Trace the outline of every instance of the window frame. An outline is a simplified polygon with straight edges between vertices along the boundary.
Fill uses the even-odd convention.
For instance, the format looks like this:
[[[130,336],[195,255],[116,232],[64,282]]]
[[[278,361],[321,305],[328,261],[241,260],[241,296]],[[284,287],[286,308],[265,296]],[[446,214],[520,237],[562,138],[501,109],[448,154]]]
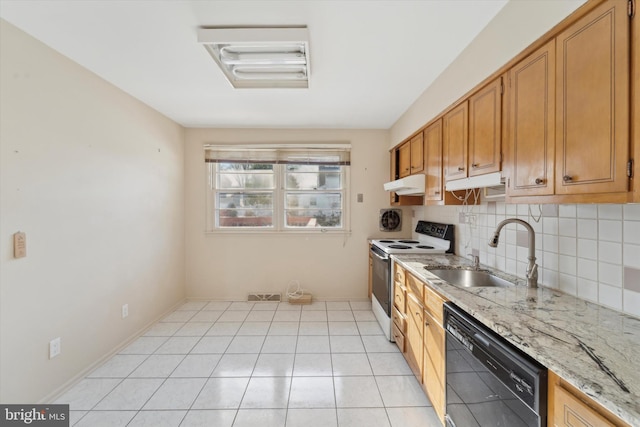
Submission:
[[[351,172],[350,163],[338,165],[341,179],[341,188],[321,190],[318,194],[335,193],[341,193],[342,223],[340,227],[304,227],[288,226],[285,221],[287,212],[286,201],[287,194],[310,193],[314,190],[290,190],[286,189],[287,163],[273,163],[274,178],[272,227],[236,226],[222,227],[218,224],[219,220],[216,203],[218,193],[235,192],[231,190],[217,188],[218,168],[219,162],[207,162],[205,167],[206,171],[206,226],[205,233],[209,234],[226,233],[253,234],[271,234],[275,233],[294,234],[350,234],[350,178]],[[250,147],[234,146],[232,150],[243,151],[251,151]],[[286,145],[285,147],[295,147],[309,148],[309,145],[297,146]],[[346,149],[350,151],[350,146],[340,145],[341,150]],[[328,144],[321,147],[330,150],[333,145]],[[259,145],[263,148],[269,148],[274,146]]]

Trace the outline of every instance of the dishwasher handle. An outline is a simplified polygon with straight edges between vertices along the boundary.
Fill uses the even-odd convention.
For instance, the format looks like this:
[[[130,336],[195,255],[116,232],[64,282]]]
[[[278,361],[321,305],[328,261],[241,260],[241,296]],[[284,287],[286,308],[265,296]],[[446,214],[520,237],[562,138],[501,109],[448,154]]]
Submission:
[[[489,341],[483,336],[477,333],[475,333],[473,337],[475,341],[481,344],[488,349],[489,348],[491,347],[490,341]]]

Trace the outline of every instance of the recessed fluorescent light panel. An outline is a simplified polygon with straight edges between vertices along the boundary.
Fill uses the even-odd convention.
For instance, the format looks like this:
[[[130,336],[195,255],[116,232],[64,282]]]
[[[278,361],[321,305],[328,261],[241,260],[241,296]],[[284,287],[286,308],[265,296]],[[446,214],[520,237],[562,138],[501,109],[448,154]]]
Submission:
[[[247,28],[225,27],[211,27],[198,29],[198,42],[204,46],[219,66],[230,83],[236,88],[308,88],[309,82],[309,40],[307,27],[265,27]]]

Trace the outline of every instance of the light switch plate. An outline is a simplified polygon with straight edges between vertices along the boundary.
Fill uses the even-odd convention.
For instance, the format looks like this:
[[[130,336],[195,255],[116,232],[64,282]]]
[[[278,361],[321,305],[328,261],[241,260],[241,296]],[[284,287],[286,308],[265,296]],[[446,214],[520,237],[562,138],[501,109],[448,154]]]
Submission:
[[[17,232],[13,235],[14,251],[14,258],[21,258],[26,257],[26,234],[23,232]]]

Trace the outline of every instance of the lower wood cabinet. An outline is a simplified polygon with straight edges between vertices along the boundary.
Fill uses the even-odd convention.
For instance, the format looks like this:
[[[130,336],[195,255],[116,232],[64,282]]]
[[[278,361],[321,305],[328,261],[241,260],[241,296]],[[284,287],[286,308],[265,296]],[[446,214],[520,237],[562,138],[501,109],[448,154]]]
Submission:
[[[445,407],[445,334],[443,327],[425,310],[424,317],[425,321],[424,344],[423,367],[423,388],[430,400],[436,413],[444,425]]]
[[[548,427],[630,427],[629,425],[604,408],[589,397],[568,383],[551,371],[549,371],[548,380]]]
[[[424,316],[424,309],[420,302],[412,293],[408,293],[407,298],[407,324],[405,348],[405,357],[411,369],[420,382],[422,382],[423,352]]]
[[[394,280],[394,306],[392,310],[392,334],[413,373],[421,384],[424,391],[430,400],[442,424],[445,425],[444,417],[445,413],[445,334],[442,324],[444,298],[423,282],[395,263]]]
[[[445,333],[442,322],[443,320],[443,305],[446,300],[428,286],[424,286],[424,333],[423,376],[422,381],[424,390],[431,402],[435,411],[444,426],[445,422],[445,376],[446,372],[445,367]]]
[[[404,353],[406,349],[405,346],[405,339],[404,332],[401,331],[395,323],[392,326],[392,334],[397,346],[402,353]]]

